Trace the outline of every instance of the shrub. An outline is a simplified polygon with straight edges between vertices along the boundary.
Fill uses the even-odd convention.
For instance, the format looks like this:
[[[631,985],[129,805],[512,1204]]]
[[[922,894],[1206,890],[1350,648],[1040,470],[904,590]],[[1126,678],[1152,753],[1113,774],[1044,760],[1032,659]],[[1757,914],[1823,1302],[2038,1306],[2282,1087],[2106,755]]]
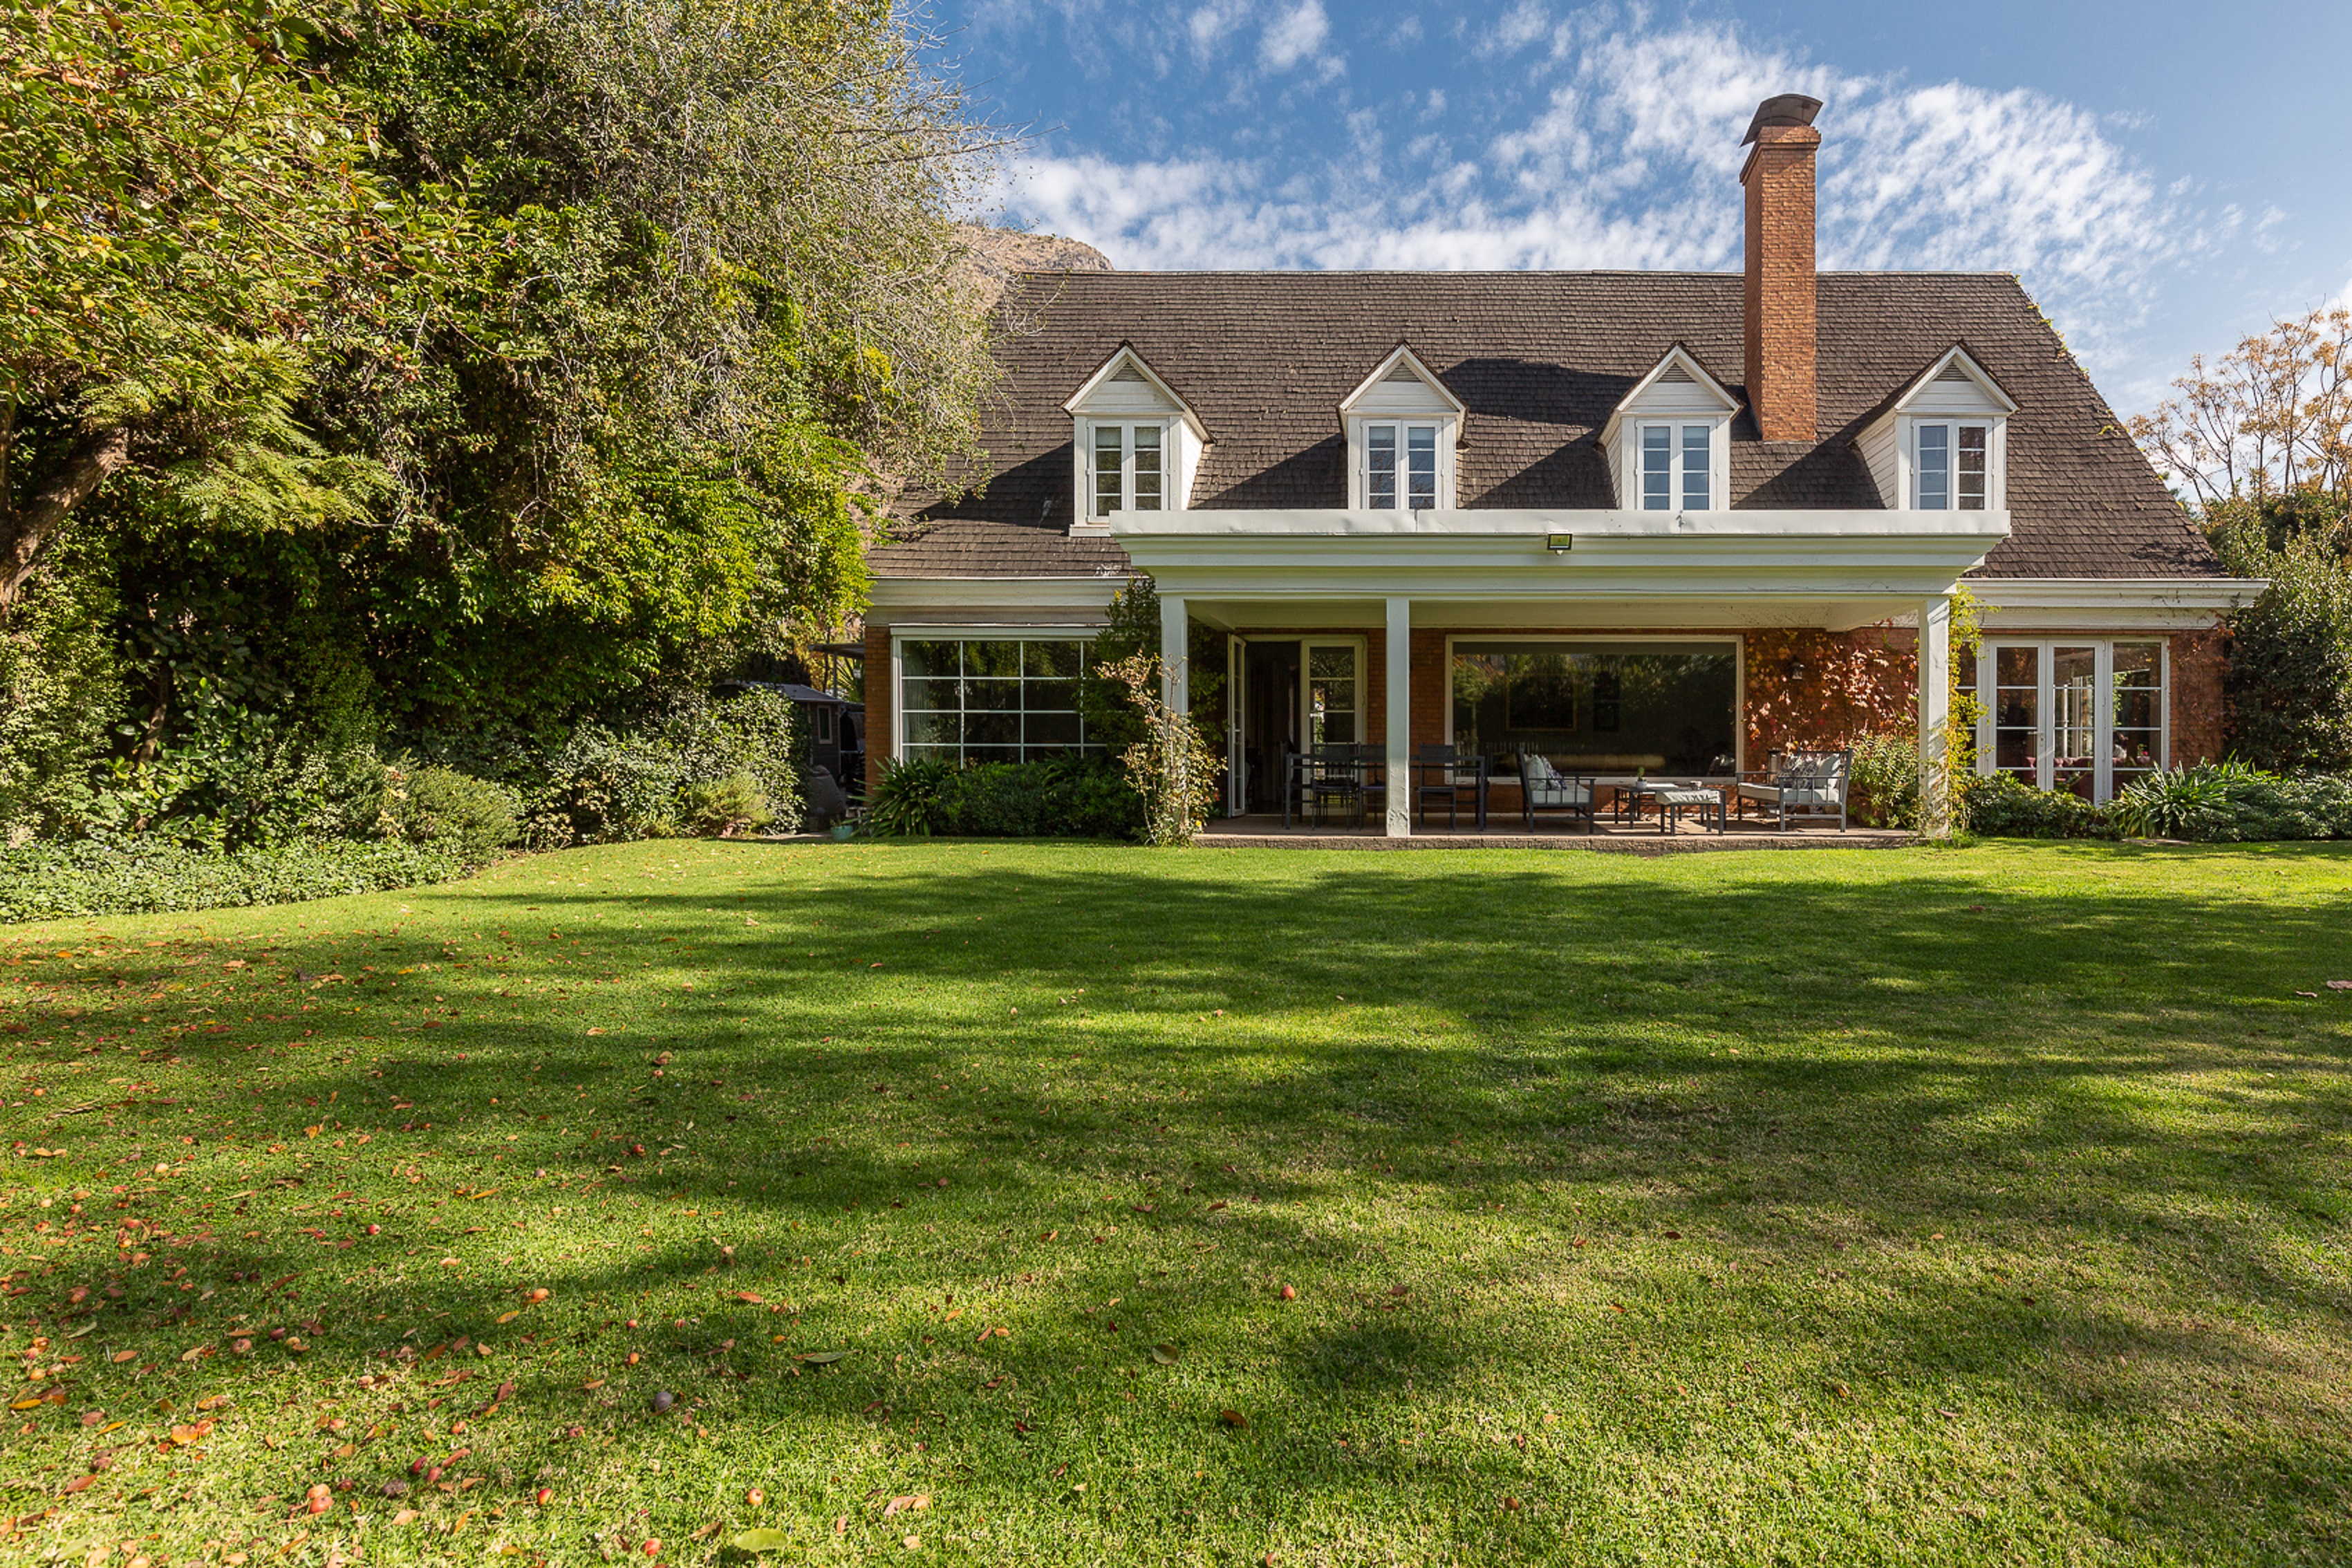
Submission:
[[[1101,757],[1071,755],[1029,763],[988,763],[959,770],[953,763],[936,760],[885,763],[882,778],[870,797],[866,820],[869,830],[883,836],[1046,837],[1138,839],[1143,832],[1143,803],[1115,766]]]
[[[2217,843],[2352,837],[2352,780],[2327,774],[2283,777],[2233,760],[2155,773],[2125,788],[2114,805],[2113,816],[2124,833]]]
[[[1119,761],[1128,781],[1143,803],[1146,841],[1159,847],[1189,845],[1217,802],[1219,762],[1191,714],[1168,709],[1161,696],[1162,667],[1160,658],[1139,654],[1098,668],[1099,677],[1125,688],[1144,722],[1144,736],[1125,750]]]
[[[535,793],[529,813],[530,837],[544,847],[676,836],[690,829],[717,833],[749,819],[712,814],[712,803],[729,792],[718,788],[739,773],[748,777],[770,824],[790,832],[803,820],[803,799],[793,755],[793,710],[789,701],[773,692],[755,690],[727,699],[676,698],[620,730],[594,721],[582,723],[543,765],[544,782]],[[708,789],[688,800],[698,784]]]
[[[327,843],[248,848],[223,853],[194,849],[162,840],[145,839],[122,846],[43,843],[0,848],[0,923],[72,917],[200,910],[215,908],[298,901],[415,886],[453,878],[465,868],[457,856],[438,847],[401,843]]]
[[[514,792],[501,785],[445,767],[428,765],[418,767],[387,767],[380,818],[385,838],[442,848],[469,865],[485,864],[520,837],[520,799]]]
[[[1850,782],[1854,818],[1865,826],[1913,829],[1918,827],[1920,757],[1915,736],[1881,732],[1861,736],[1851,742],[1852,757]]]
[[[865,820],[870,831],[885,837],[929,837],[952,831],[962,786],[956,763],[943,759],[884,760],[879,777],[869,796]]]
[[[2047,838],[2113,838],[2120,836],[2107,811],[2068,792],[2039,790],[2005,773],[1969,779],[1962,789],[1961,815],[1966,830],[1985,837]]]
[[[2270,585],[2252,605],[2231,616],[2227,686],[2233,744],[2248,759],[2266,768],[2334,770],[2352,766],[2352,570],[2346,554],[2347,529],[2341,504],[2324,495],[2295,494],[2256,500],[2235,499],[2209,506],[2203,521],[2229,572],[2269,580]]]
[[[708,836],[727,837],[768,826],[774,818],[762,792],[749,770],[739,770],[719,780],[697,782],[687,786],[683,799],[686,820],[692,831]]]

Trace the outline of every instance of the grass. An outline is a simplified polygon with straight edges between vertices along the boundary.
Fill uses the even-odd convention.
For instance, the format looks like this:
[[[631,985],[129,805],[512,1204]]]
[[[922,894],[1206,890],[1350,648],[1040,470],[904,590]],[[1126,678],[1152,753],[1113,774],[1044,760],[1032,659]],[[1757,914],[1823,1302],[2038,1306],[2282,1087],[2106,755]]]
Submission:
[[[72,1563],[715,1563],[753,1525],[786,1532],[771,1561],[1075,1563],[2284,1563],[2352,1559],[2351,1000],[2352,861],[2343,849],[2058,846],[1656,858],[1558,853],[1330,854],[964,844],[793,847],[691,843],[614,847],[512,862],[466,884],[287,907],[0,931],[0,1143],[13,1144],[0,1218],[0,1341],[24,1365],[0,1440],[1,1555]]]

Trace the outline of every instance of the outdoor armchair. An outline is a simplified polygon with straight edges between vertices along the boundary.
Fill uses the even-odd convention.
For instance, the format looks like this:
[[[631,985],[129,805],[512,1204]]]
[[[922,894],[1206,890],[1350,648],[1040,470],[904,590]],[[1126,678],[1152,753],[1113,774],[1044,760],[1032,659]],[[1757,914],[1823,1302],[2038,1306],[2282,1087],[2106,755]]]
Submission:
[[[1523,749],[1517,752],[1524,821],[1530,832],[1535,828],[1538,812],[1549,812],[1582,819],[1588,834],[1597,830],[1595,782],[1588,776],[1561,774],[1543,754]]]
[[[1739,781],[1735,789],[1742,811],[1750,801],[1777,813],[1780,827],[1785,830],[1792,816],[1803,819],[1824,820],[1834,816],[1841,832],[1847,828],[1848,795],[1852,751],[1789,751],[1771,752],[1761,779]]]

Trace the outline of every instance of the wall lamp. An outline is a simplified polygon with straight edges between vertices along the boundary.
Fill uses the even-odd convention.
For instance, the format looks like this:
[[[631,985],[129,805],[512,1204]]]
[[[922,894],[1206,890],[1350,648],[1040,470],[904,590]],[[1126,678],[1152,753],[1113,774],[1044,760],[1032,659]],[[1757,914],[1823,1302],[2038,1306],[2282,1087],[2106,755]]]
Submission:
[[[1548,550],[1556,554],[1567,553],[1572,550],[1574,535],[1564,532],[1553,532],[1547,536],[1546,546]]]

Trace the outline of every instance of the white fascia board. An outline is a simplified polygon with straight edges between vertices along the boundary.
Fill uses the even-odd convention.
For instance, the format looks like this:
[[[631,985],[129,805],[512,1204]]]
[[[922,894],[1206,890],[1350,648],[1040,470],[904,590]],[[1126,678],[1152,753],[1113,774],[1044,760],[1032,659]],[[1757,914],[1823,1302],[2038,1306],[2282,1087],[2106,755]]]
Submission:
[[[2140,629],[2151,631],[2205,629],[2213,626],[2223,614],[2250,605],[2269,585],[2266,580],[2223,578],[2200,579],[1975,579],[1963,584],[1980,605],[1979,622],[1988,632]]]
[[[1123,342],[1062,405],[1065,413],[1075,418],[1086,415],[1083,405],[1099,387],[1111,378],[1123,363],[1131,363],[1151,386],[1173,404],[1183,423],[1204,446],[1212,440],[1202,423],[1185,400],[1129,344]]]
[[[1409,347],[1400,344],[1361,382],[1339,404],[1339,410],[1343,428],[1346,418],[1371,389],[1386,379],[1400,363],[1408,365],[1415,375],[1434,391],[1452,409],[1457,418],[1466,416],[1466,406]]]
[[[1720,405],[1719,413],[1725,416],[1735,416],[1741,405],[1735,396],[1678,342],[1648,373],[1643,375],[1612,408],[1601,431],[1600,439],[1604,450],[1612,447],[1624,416],[1668,368],[1679,363],[1698,384],[1712,394]]]
[[[1100,616],[1129,579],[1123,576],[1059,576],[1032,577],[1007,576],[912,577],[877,578],[870,584],[869,607],[884,620],[891,610],[929,610],[1002,609],[1025,616],[1037,611],[1063,611]]]
[[[1893,510],[1879,509],[1784,509],[1665,512],[1636,510],[1464,509],[1410,510],[1301,509],[1297,510],[1196,510],[1181,512],[1115,512],[1106,524],[1110,536],[1130,549],[1150,549],[1188,538],[1238,548],[1282,541],[1349,538],[1420,538],[1442,542],[1521,541],[1562,533],[1584,539],[1715,539],[1942,538],[1996,542],[2010,535],[2008,511]]]

